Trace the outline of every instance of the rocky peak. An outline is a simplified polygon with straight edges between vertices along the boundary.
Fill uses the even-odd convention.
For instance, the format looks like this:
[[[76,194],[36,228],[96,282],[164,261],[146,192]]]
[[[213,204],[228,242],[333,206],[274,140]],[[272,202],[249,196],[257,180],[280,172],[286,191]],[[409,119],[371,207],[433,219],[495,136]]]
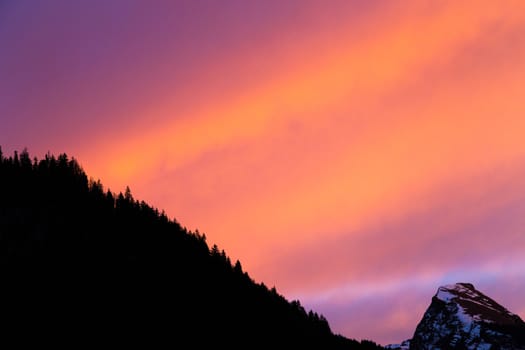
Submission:
[[[471,283],[458,283],[439,287],[422,319],[418,325],[410,344],[410,349],[414,350],[433,349],[504,350],[511,350],[525,349],[525,324],[519,317],[479,291]]]

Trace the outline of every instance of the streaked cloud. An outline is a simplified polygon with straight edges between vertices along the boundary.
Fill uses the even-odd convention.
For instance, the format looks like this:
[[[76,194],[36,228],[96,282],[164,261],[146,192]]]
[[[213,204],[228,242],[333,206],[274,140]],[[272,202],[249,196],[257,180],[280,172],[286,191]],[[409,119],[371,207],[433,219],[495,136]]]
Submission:
[[[525,304],[517,298],[525,289],[512,281],[521,272],[507,268],[522,264],[525,187],[523,82],[525,78],[525,5],[519,1],[405,1],[400,3],[377,1],[231,1],[219,5],[212,1],[159,3],[124,2],[59,3],[31,7],[8,1],[0,28],[0,102],[0,141],[6,151],[26,146],[35,154],[66,151],[80,159],[86,170],[117,192],[129,184],[136,197],[150,201],[189,228],[205,232],[209,241],[220,245],[256,278],[292,297],[297,297],[327,316],[334,329],[346,335],[391,342],[408,338],[438,283],[464,278],[482,286],[523,315]]]

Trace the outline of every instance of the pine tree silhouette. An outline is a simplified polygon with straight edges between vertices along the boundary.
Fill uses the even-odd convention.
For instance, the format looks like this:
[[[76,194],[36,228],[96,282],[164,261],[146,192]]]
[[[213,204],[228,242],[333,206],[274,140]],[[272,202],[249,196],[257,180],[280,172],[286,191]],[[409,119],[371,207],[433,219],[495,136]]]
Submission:
[[[99,180],[89,179],[77,161],[62,153],[56,158],[48,153],[43,159],[32,161],[26,149],[7,159],[0,148],[0,257],[3,273],[4,304],[1,312],[7,323],[4,334],[17,335],[19,343],[48,341],[55,346],[61,343],[70,347],[89,346],[144,346],[150,347],[168,346],[198,348],[208,346],[237,348],[266,347],[271,348],[380,349],[374,342],[360,342],[334,334],[324,316],[304,309],[298,301],[289,301],[274,288],[270,290],[262,283],[256,283],[236,260],[233,266],[225,251],[214,244],[210,250],[204,234],[187,230],[175,220],[170,220],[164,212],[134,198],[129,188],[117,194],[104,187]]]

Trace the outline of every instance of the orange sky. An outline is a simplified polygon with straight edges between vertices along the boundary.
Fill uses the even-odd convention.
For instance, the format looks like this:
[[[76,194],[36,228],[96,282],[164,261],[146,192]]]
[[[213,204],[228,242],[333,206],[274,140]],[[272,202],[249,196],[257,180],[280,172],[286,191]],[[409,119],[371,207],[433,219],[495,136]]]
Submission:
[[[204,0],[199,6],[181,1],[152,7],[144,3],[117,2],[111,7],[98,2],[88,11],[79,4],[39,11],[7,1],[7,19],[0,26],[0,40],[7,39],[10,56],[0,51],[0,74],[10,79],[0,83],[0,113],[6,126],[0,133],[2,146],[7,150],[27,146],[32,153],[67,152],[80,160],[87,172],[117,192],[129,184],[135,196],[161,208],[189,229],[198,229],[245,267],[256,280],[275,286],[281,293],[325,314],[333,329],[349,337],[373,339],[385,344],[408,338],[438,285],[466,278],[524,317],[525,304],[515,296],[525,294],[525,283],[510,282],[516,277],[523,279],[523,269],[508,270],[507,265],[523,266],[523,219],[525,212],[525,124],[522,87],[525,80],[525,4],[520,1],[416,1],[305,1],[228,2],[223,7]],[[374,316],[374,320],[359,323],[363,312]],[[33,22],[22,28],[20,18]]]

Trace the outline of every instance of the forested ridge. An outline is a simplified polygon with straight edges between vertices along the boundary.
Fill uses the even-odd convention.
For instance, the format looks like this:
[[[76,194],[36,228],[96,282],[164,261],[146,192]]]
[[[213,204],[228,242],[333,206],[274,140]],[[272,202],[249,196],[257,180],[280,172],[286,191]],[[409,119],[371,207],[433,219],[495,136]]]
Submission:
[[[187,229],[158,209],[134,198],[129,188],[119,194],[104,188],[100,181],[89,178],[75,159],[61,153],[58,157],[48,154],[42,159],[31,158],[27,150],[7,156],[0,150],[0,236],[2,269],[4,273],[4,289],[7,293],[5,318],[10,320],[11,331],[20,331],[23,337],[69,340],[69,344],[161,345],[180,347],[189,342],[192,348],[203,346],[224,346],[250,348],[268,347],[279,348],[283,346],[326,349],[371,349],[382,348],[371,341],[356,341],[333,333],[324,317],[313,311],[305,310],[298,300],[289,301],[275,290],[253,280],[238,261],[232,262],[225,251],[214,245],[209,245],[204,234]]]

